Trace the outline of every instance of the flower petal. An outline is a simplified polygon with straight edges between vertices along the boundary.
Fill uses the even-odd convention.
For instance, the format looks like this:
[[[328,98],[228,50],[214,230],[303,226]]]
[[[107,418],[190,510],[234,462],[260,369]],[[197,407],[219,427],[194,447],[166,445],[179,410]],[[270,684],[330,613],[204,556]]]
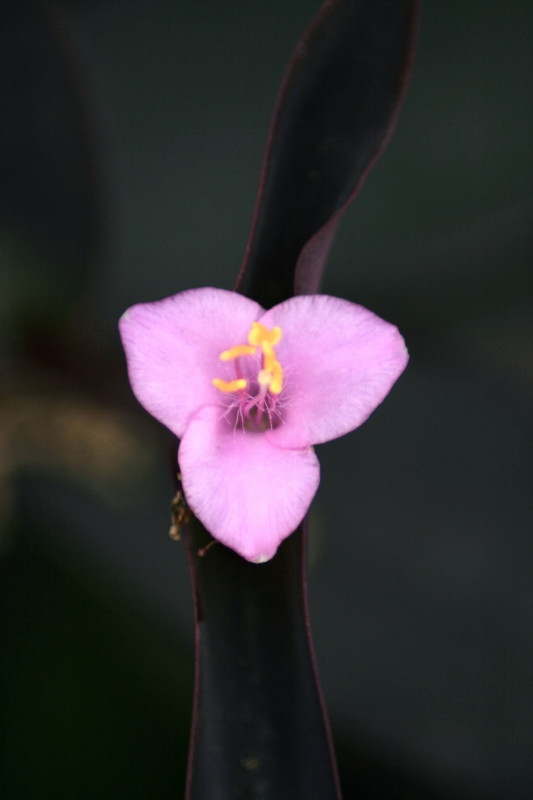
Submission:
[[[144,408],[178,436],[182,436],[190,416],[202,405],[217,403],[221,397],[211,383],[215,377],[230,380],[234,377],[232,364],[223,364],[219,358],[221,352],[233,344],[245,341],[252,323],[263,311],[258,304],[239,294],[215,288],[201,288],[183,292],[157,302],[135,305],[125,312],[119,323],[120,331],[127,358],[130,382],[135,395]]]
[[[322,295],[296,296],[268,311],[259,321],[268,327],[281,326],[282,338],[275,351],[284,371],[284,389],[280,398],[284,424],[267,433],[267,437],[281,447],[298,447],[307,443],[317,444],[339,437],[361,425],[385,397],[407,364],[408,356],[404,341],[396,328],[362,307],[338,298]]]
[[[263,434],[234,429],[222,415],[220,407],[206,406],[199,410],[190,420],[180,445],[178,456],[185,496],[194,513],[215,538],[250,561],[261,562],[272,558],[282,540],[295,530],[309,508],[319,483],[319,463],[312,448],[293,450],[277,448]]]

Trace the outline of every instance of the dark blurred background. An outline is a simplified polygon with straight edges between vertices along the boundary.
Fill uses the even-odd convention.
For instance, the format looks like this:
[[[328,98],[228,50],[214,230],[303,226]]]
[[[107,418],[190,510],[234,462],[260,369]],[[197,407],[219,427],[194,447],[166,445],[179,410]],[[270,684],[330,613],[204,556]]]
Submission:
[[[184,547],[168,539],[168,505],[173,492],[168,435],[139,408],[131,396],[116,330],[117,319],[128,305],[207,284],[231,289],[241,260],[249,226],[270,113],[286,61],[319,3],[294,1],[68,0],[4,2],[0,12],[0,370],[0,582],[3,653],[1,661],[1,787],[7,800],[180,797],[184,780],[192,686],[192,613]],[[361,430],[319,449],[324,477],[311,516],[311,611],[321,675],[337,744],[345,796],[367,798],[528,799],[533,793],[533,549],[528,436],[533,378],[531,300],[531,104],[533,5],[525,0],[471,2],[426,3],[412,83],[393,141],[345,218],[324,279],[324,291],[363,304],[401,327],[411,351],[411,365],[389,398]]]

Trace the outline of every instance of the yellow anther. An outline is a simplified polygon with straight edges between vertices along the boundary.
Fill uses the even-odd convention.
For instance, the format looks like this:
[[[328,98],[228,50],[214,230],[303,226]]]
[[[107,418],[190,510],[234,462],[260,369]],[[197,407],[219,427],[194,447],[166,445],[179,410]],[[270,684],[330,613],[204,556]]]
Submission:
[[[263,343],[262,348],[264,359],[264,367],[260,372],[258,378],[258,382],[262,385],[268,386],[271,393],[276,395],[281,393],[283,384],[283,371],[281,365],[276,359],[274,349],[267,343]]]
[[[225,381],[221,379],[215,378],[212,382],[214,386],[222,392],[231,393],[246,389],[247,385],[247,380],[243,379],[238,379],[231,381]]]
[[[257,349],[253,346],[247,345],[238,345],[224,351],[220,355],[220,360],[225,361],[232,360],[242,356],[253,355]]]
[[[272,394],[277,395],[281,393],[283,386],[283,371],[281,366],[279,362],[275,360],[272,365],[271,371],[272,375],[272,379],[269,386],[269,390]]]
[[[265,342],[261,345],[264,358],[264,368],[269,371],[272,371],[272,367],[276,360],[275,352],[272,346],[268,343]]]
[[[281,328],[278,325],[271,329],[268,328],[261,323],[257,322],[253,322],[250,332],[248,336],[248,341],[250,345],[258,346],[267,343],[271,345],[275,345],[280,341],[282,334]]]
[[[279,326],[275,326],[271,331],[270,342],[270,344],[275,345],[281,340],[282,335],[282,331],[280,327]]]

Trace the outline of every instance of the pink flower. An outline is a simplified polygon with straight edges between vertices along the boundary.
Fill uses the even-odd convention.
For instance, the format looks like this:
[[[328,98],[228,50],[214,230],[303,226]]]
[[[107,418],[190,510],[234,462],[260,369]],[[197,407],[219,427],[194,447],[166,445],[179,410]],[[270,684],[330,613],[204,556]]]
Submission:
[[[178,456],[185,497],[192,510],[212,536],[250,561],[263,562],[272,558],[282,540],[298,527],[313,499],[319,483],[319,463],[312,446],[334,439],[360,426],[387,394],[409,360],[404,342],[397,329],[365,309],[344,300],[324,295],[296,296],[266,311],[243,295],[219,289],[203,288],[183,292],[158,302],[134,305],[119,321],[132,389],[142,406],[181,439]]]

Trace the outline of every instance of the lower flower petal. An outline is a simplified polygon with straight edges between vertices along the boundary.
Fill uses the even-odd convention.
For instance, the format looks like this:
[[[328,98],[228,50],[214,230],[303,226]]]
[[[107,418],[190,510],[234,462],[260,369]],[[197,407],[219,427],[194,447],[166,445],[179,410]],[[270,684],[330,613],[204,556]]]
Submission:
[[[178,457],[186,499],[193,511],[212,536],[250,561],[261,562],[272,558],[282,540],[295,530],[305,515],[318,488],[320,471],[318,460],[312,448],[298,449],[282,449],[271,443],[265,435],[233,428],[224,417],[220,407],[207,406],[200,409],[190,420],[181,442]]]

